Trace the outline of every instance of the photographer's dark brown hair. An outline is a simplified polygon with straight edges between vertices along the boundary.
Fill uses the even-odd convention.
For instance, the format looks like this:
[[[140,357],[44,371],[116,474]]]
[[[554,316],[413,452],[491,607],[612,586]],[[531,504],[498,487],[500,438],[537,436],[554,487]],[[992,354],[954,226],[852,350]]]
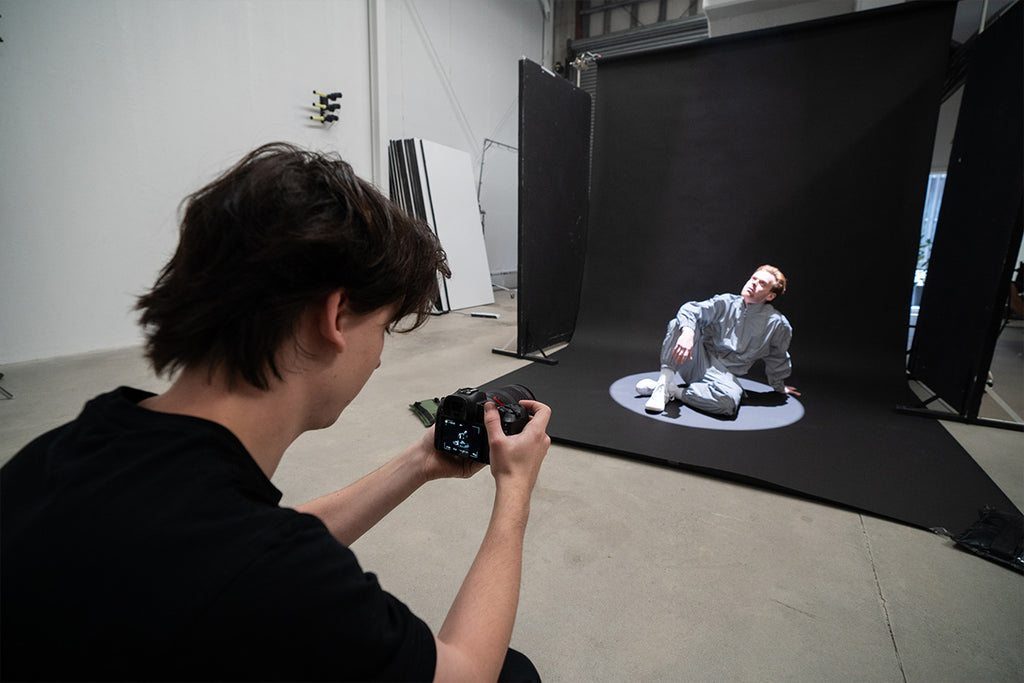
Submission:
[[[268,389],[269,374],[280,378],[276,353],[293,334],[304,309],[343,287],[349,304],[356,313],[367,313],[392,304],[397,305],[389,329],[405,332],[422,325],[437,297],[438,275],[450,276],[444,252],[427,225],[409,216],[360,177],[337,155],[307,151],[286,143],[271,143],[254,150],[213,182],[183,200],[179,246],[150,291],[138,299],[137,307],[146,336],[145,351],[157,373],[171,373],[186,367],[222,368],[233,380],[239,378],[259,389]]]

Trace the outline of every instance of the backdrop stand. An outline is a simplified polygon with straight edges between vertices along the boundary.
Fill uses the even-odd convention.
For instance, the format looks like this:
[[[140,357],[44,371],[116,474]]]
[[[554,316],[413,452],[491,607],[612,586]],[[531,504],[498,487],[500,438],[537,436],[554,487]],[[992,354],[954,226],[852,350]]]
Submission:
[[[919,406],[896,405],[896,411],[900,413],[915,416],[932,418],[973,425],[994,427],[1016,431],[1024,431],[1024,422],[1017,420],[1004,420],[981,417],[976,413],[972,415],[966,410],[958,412],[954,409],[924,383],[919,380],[912,380],[930,395],[927,399],[922,399]],[[944,410],[938,410],[926,407],[936,401],[943,406]]]
[[[505,349],[499,349],[495,348],[491,350],[494,354],[512,357],[520,359],[532,361],[549,365],[558,365],[558,360],[548,357],[544,349],[538,349],[539,356],[529,353],[520,353],[516,351],[512,351]]]
[[[487,152],[492,146],[500,149],[518,154],[518,148],[500,142],[489,138],[485,138],[481,153],[479,173],[477,185],[477,201],[480,214],[482,229],[486,237],[486,212],[483,208],[481,201],[483,177],[485,161]],[[511,298],[515,298],[515,290],[506,286],[498,284],[494,282],[494,272],[491,275],[491,284],[493,289],[510,293]]]
[[[1024,230],[1024,171],[1024,91],[1019,87],[1024,77],[1024,3],[1017,2],[979,36],[970,59],[953,141],[945,187],[909,358],[907,377],[917,382],[931,395],[940,396],[949,413],[919,408],[915,414],[1024,431],[1020,418],[1006,405],[1000,407],[1016,420],[1009,422],[978,417],[1011,288],[1014,266]]]
[[[589,208],[591,96],[564,79],[523,57],[519,63],[520,78],[519,101],[519,150],[517,300],[517,350],[495,349],[495,353],[552,365],[558,363],[547,356],[552,348],[571,339],[575,328],[583,277]]]

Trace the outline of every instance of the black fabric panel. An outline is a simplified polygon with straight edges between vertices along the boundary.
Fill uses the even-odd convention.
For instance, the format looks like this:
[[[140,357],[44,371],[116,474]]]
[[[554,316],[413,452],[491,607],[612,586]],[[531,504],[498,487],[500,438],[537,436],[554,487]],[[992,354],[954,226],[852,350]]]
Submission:
[[[910,371],[960,413],[976,418],[1021,239],[1021,203],[1024,190],[1024,27],[1024,5],[1018,3],[980,35],[972,55],[954,139],[945,188],[918,319]]]
[[[524,355],[570,339],[575,328],[585,255],[588,211],[591,99],[589,94],[527,59],[521,59],[520,64],[519,178],[518,323],[518,353]]]
[[[915,3],[824,22],[706,43],[654,55],[602,62],[599,77],[590,233],[579,323],[571,347],[556,354],[558,366],[534,364],[489,384],[521,383],[554,408],[549,433],[558,441],[768,485],[922,527],[966,528],[985,504],[1012,513],[1014,506],[937,422],[895,413],[894,406],[908,400],[905,373],[907,322],[919,231],[954,5]],[[778,429],[743,432],[715,431],[666,424],[618,406],[608,393],[611,383],[633,373],[655,371],[666,323],[683,301],[738,291],[754,267],[771,261],[789,275],[791,290],[777,304],[794,325],[794,378],[806,413],[800,421]]]

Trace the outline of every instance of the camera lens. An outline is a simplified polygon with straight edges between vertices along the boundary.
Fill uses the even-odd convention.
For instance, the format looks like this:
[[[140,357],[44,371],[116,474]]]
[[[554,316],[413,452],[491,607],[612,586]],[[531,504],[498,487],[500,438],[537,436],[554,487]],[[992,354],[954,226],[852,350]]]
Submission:
[[[498,388],[492,392],[488,392],[488,397],[501,405],[512,405],[517,403],[521,400],[534,400],[535,398],[532,392],[523,385],[514,384]]]

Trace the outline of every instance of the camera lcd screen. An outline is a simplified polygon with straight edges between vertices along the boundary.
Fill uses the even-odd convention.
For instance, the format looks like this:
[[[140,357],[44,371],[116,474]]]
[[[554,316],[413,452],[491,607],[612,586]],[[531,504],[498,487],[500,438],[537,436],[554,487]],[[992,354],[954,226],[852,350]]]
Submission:
[[[442,417],[438,424],[441,436],[441,449],[455,454],[474,459],[481,459],[481,442],[486,436],[482,425],[469,424]]]

